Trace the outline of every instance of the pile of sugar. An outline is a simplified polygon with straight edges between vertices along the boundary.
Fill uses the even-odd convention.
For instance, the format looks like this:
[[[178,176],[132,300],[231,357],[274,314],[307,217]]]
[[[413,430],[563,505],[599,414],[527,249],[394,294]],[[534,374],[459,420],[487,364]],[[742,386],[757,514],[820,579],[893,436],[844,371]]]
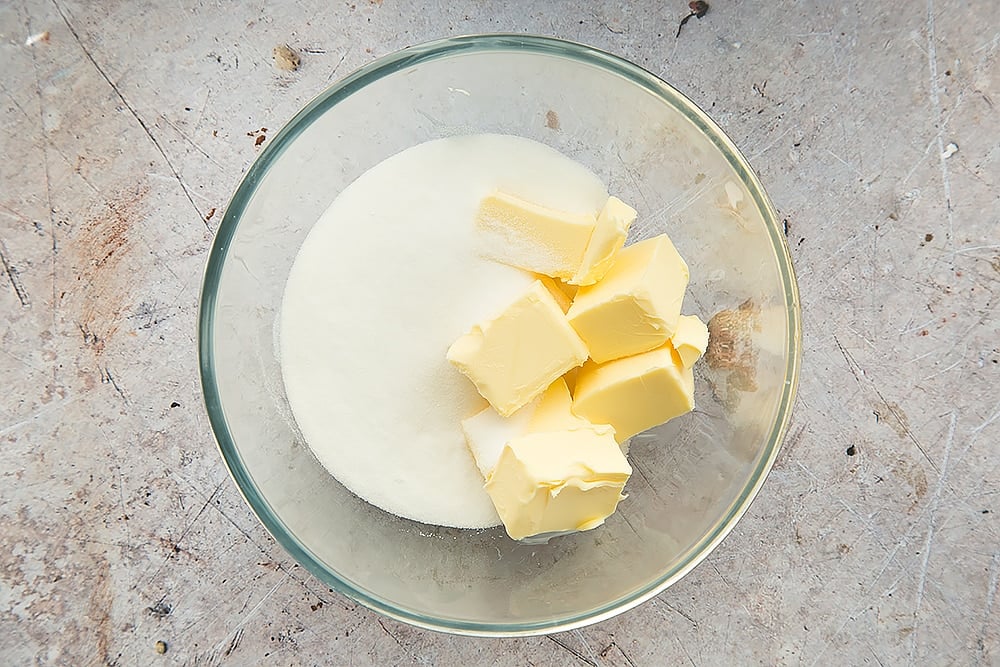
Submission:
[[[608,196],[604,185],[591,171],[541,143],[507,135],[479,135],[441,139],[414,146],[374,166],[343,191],[315,225],[297,255],[285,289],[280,326],[281,369],[287,396],[299,430],[319,461],[353,493],[388,512],[430,524],[474,528],[497,525],[499,521],[463,437],[460,422],[486,405],[474,388],[444,357],[450,344],[477,322],[494,316],[532,282],[528,274],[483,258],[473,221],[480,200],[496,188],[551,208],[581,213],[599,209]]]

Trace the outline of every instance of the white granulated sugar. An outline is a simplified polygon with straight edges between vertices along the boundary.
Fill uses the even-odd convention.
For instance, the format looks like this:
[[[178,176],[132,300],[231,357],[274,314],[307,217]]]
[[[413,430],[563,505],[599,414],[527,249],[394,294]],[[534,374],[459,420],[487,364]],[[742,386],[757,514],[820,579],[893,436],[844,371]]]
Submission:
[[[479,469],[484,478],[490,473],[496,465],[505,446],[511,440],[526,434],[541,398],[537,398],[507,418],[502,417],[491,407],[463,421],[462,427],[467,440],[468,446]]]
[[[495,316],[533,282],[529,274],[485,259],[476,250],[475,216],[480,200],[496,188],[548,207],[575,212],[597,211],[608,196],[604,186],[589,170],[542,144],[514,136],[479,135],[443,139],[417,145],[376,165],[344,190],[319,220],[299,251],[286,285],[280,323],[281,366],[286,393],[299,430],[320,462],[346,487],[369,502],[399,516],[437,525],[478,528],[500,524],[466,445],[460,423],[486,405],[471,383],[445,360],[449,345],[478,321]]]

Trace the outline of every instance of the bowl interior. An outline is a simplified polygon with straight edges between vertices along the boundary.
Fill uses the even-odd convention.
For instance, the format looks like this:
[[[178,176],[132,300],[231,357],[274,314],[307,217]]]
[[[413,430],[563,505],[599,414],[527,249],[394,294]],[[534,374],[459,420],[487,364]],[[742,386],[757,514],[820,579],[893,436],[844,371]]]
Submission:
[[[322,94],[284,128],[249,171],[222,221],[205,280],[200,337],[203,383],[211,421],[227,464],[251,506],[279,542],[327,584],[386,614],[426,627],[479,634],[510,634],[550,631],[594,621],[641,602],[687,572],[729,531],[755,493],[775,456],[793,395],[798,359],[798,301],[786,248],[769,202],[743,159],[710,120],[680,94],[637,67],[590,48],[542,38],[487,36],[448,40],[410,49],[375,62]],[[719,354],[715,364],[698,364],[695,412],[633,439],[630,457],[635,472],[626,489],[629,496],[603,528],[534,546],[514,543],[499,529],[472,531],[427,526],[392,516],[356,498],[325,472],[298,435],[283,393],[275,336],[284,284],[298,248],[317,219],[345,186],[383,159],[420,142],[447,136],[487,132],[514,134],[544,142],[587,166],[604,179],[610,190],[640,211],[629,242],[667,231],[692,270],[685,311],[707,319],[724,310],[713,337],[733,335],[734,354]]]

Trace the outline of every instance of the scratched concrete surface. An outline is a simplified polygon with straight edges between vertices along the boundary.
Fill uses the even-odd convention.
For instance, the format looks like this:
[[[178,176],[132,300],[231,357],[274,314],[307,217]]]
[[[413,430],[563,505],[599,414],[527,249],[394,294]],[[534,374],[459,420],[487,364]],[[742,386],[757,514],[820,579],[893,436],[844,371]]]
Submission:
[[[992,0],[909,2],[712,2],[711,12],[674,35],[687,2],[526,2],[507,10],[488,2],[448,3],[419,11],[398,0],[278,3],[15,1],[0,4],[0,445],[0,655],[4,664],[497,664],[501,665],[1000,664],[998,440],[1000,436],[1000,212],[1000,4]],[[659,73],[712,113],[755,164],[786,223],[802,291],[805,324],[803,377],[790,435],[765,489],[731,537],[685,580],[634,611],[581,631],[524,640],[479,640],[436,635],[382,619],[325,588],[300,568],[257,525],[221,464],[200,403],[194,335],[200,279],[215,226],[238,179],[260,150],[250,132],[277,128],[332,80],[392,50],[440,36],[501,29],[552,34],[604,47]],[[299,71],[278,71],[270,53],[281,42],[303,52]],[[26,47],[27,36],[44,31],[50,38]]]

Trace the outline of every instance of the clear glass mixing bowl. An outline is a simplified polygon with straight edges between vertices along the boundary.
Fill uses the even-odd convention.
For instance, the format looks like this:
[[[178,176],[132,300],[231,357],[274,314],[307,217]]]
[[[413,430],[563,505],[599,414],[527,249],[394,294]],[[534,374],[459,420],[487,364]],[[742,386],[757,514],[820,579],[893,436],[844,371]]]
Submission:
[[[244,177],[224,216],[207,266],[200,316],[200,367],[208,413],[224,459],[247,502],[276,540],[310,571],[334,589],[390,617],[432,629],[479,635],[538,634],[577,627],[618,614],[661,592],[700,562],[731,530],[758,491],[777,454],[795,392],[800,350],[799,302],[790,259],[774,210],[747,161],[708,116],[666,83],[633,64],[590,47],[541,37],[493,35],[454,38],[410,48],[376,61],[322,93],[277,134]],[[515,134],[546,143],[594,170],[614,193],[640,210],[630,241],[667,231],[692,269],[685,311],[713,318],[711,350],[697,372],[696,411],[633,439],[630,456],[635,471],[619,510],[602,528],[531,546],[509,540],[502,528],[474,531],[426,526],[385,513],[352,495],[324,470],[298,435],[282,389],[275,331],[283,289],[294,257],[311,226],[343,188],[376,163],[415,144],[440,137],[485,132]]]

